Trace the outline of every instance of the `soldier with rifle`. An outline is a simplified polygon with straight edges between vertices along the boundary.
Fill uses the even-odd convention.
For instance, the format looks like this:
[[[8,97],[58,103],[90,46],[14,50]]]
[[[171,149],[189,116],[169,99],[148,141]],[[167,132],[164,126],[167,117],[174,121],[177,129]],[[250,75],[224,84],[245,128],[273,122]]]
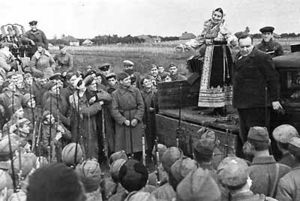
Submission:
[[[107,109],[108,105],[110,105],[112,99],[110,94],[104,90],[100,88],[97,87],[97,80],[93,78],[93,79],[89,81],[91,82],[88,87],[86,93],[86,97],[88,101],[87,103],[91,106],[97,104],[101,104],[101,109],[96,113],[95,118],[96,128],[95,133],[97,133],[97,135],[90,138],[92,141],[96,141],[98,144],[97,146],[99,150],[97,160],[98,158],[100,164],[109,158],[109,154],[108,144],[107,140],[108,136],[106,132],[106,123],[105,118],[106,112],[110,112]],[[92,122],[94,117],[95,116],[91,115]],[[94,129],[93,127],[90,129]],[[91,131],[94,132],[94,130]]]

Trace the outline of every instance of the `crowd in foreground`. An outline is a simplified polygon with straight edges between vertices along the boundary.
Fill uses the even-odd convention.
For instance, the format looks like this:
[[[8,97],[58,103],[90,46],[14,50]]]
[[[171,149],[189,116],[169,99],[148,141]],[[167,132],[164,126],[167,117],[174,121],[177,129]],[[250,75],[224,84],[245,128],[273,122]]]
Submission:
[[[157,200],[166,201],[194,201],[198,200],[213,201],[229,200],[234,201],[250,201],[299,200],[299,191],[300,137],[295,128],[289,125],[281,125],[274,130],[273,135],[282,154],[282,158],[277,162],[269,152],[270,140],[267,129],[263,127],[251,127],[246,143],[244,147],[244,154],[249,161],[232,155],[225,157],[219,154],[218,145],[219,143],[213,131],[202,128],[197,133],[202,137],[193,144],[193,156],[189,157],[184,155],[178,147],[167,147],[160,143],[152,152],[152,156],[156,162],[155,171],[150,173],[144,163],[127,156],[126,151],[118,151],[112,154],[109,159],[109,175],[101,170],[100,164],[94,159],[84,159],[84,155],[80,145],[73,143],[68,144],[62,151],[62,163],[55,162],[49,163],[45,157],[39,157],[31,152],[17,154],[11,162],[9,155],[9,141],[6,137],[0,141],[0,180],[1,200],[36,201],[44,200],[59,201],[107,200],[112,201],[153,201]],[[11,134],[10,142],[13,152],[18,151],[19,137]]]

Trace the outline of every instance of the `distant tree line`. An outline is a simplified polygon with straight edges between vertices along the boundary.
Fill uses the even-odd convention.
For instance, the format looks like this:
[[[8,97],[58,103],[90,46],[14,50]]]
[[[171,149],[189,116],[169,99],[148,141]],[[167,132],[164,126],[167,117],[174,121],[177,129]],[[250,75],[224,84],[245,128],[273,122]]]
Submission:
[[[116,34],[112,35],[100,35],[96,36],[90,40],[96,45],[109,44],[116,44],[118,43],[127,44],[142,43],[146,41],[145,39],[137,36],[133,36],[129,35],[123,37],[119,36]],[[168,41],[174,41],[179,40],[180,37],[174,36],[168,36],[164,37],[158,36],[147,35],[148,38],[155,38],[159,37],[161,40],[161,42]],[[61,39],[57,39],[55,36],[54,38],[49,40],[50,44],[57,45],[62,44],[69,45],[69,41],[67,40]],[[300,33],[284,33],[280,34],[276,35],[282,38],[291,38],[300,37]],[[261,33],[254,33],[256,34],[252,34],[253,38],[261,38]],[[81,45],[85,39],[77,39]],[[246,27],[246,30],[249,31],[249,28]]]
[[[138,43],[143,43],[145,40],[134,36],[128,35],[124,37],[121,37],[115,34],[116,35],[109,35],[97,36],[90,40],[96,45],[107,44],[112,44],[123,43],[127,44]]]

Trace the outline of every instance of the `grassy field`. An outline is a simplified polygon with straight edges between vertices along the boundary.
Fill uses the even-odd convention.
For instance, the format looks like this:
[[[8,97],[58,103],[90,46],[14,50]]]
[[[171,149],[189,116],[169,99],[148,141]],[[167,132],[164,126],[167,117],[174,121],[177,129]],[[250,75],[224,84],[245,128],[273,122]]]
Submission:
[[[82,46],[78,47],[69,47],[69,51],[74,57],[74,65],[76,69],[85,69],[89,65],[95,68],[101,64],[106,62],[111,63],[113,67],[115,72],[119,72],[122,68],[122,61],[127,59],[133,61],[137,70],[143,73],[149,72],[149,68],[150,64],[163,65],[161,66],[168,67],[172,63],[178,66],[180,70],[183,74],[187,74],[186,65],[186,60],[191,56],[197,53],[193,51],[187,52],[179,52],[174,49],[179,44],[185,43],[187,41],[171,41],[169,42],[165,42],[154,44],[134,44],[110,45],[96,46],[86,47]],[[286,53],[290,51],[290,44],[300,43],[300,39],[279,39],[278,41],[281,43]],[[58,49],[54,47],[51,51],[53,54],[57,53]],[[255,39],[253,44],[257,44],[261,40]]]
[[[174,47],[166,46],[151,46],[129,45],[106,45],[104,46],[80,47],[70,47],[69,51],[74,57],[74,65],[76,69],[84,69],[89,65],[95,68],[101,64],[106,62],[111,63],[113,67],[115,72],[119,72],[122,68],[123,64],[122,63],[123,60],[130,60],[134,62],[136,69],[142,73],[149,72],[149,68],[151,64],[160,65],[166,67],[172,63],[178,66],[183,73],[187,73],[186,68],[186,59],[195,54],[195,52],[177,52]],[[52,53],[57,53],[57,50],[51,50]]]

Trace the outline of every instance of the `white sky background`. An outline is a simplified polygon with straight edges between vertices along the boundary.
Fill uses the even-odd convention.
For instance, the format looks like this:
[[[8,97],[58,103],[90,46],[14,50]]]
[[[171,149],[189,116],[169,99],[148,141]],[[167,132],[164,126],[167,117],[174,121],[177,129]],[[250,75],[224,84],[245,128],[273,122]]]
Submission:
[[[300,32],[300,0],[37,0],[8,0],[6,1],[1,1],[0,11],[1,15],[0,21],[0,25],[11,23],[18,23],[23,25],[27,31],[29,28],[28,22],[32,20],[38,20],[38,28],[42,29],[46,34],[48,38],[59,37],[63,34],[70,35],[80,38],[92,38],[97,35],[116,34],[123,36],[130,34],[134,36],[144,34],[167,36],[179,36],[185,31],[191,32],[197,35],[201,32],[204,21],[210,18],[212,10],[218,7],[222,7],[226,15],[225,17],[227,25],[233,33],[244,30],[247,25],[252,33],[258,33],[259,28],[266,25],[271,25],[276,27],[275,32],[280,33]]]

